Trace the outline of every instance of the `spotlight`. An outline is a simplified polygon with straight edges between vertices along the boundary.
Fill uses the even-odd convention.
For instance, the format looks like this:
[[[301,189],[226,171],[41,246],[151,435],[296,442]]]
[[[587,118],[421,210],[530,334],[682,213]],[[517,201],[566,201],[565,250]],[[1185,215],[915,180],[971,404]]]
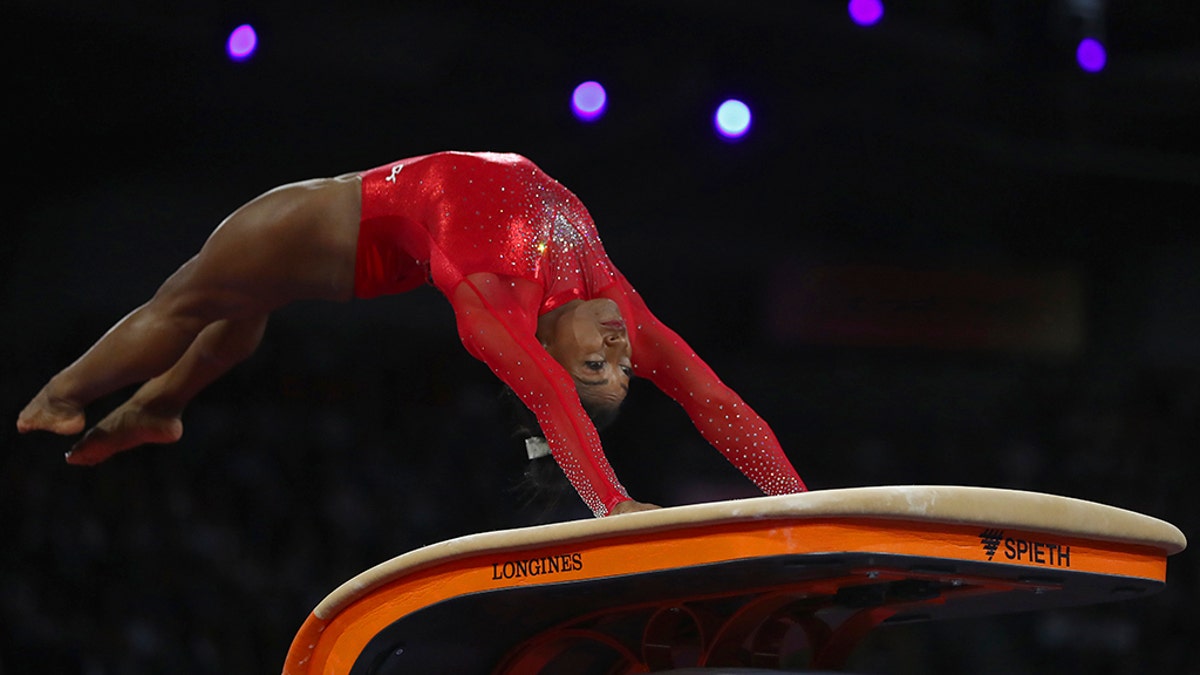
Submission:
[[[249,58],[255,51],[257,44],[257,37],[253,28],[248,24],[243,24],[234,29],[227,40],[226,49],[228,56],[235,61],[243,61]]]
[[[577,86],[574,90],[572,97],[572,109],[576,117],[583,121],[593,121],[599,118],[605,111],[607,100],[605,89],[596,81],[587,81]]]
[[[718,133],[728,139],[737,139],[743,136],[748,132],[751,122],[751,113],[749,107],[741,101],[734,99],[728,99],[718,107],[714,119],[714,124]]]
[[[855,23],[861,26],[871,26],[877,23],[882,17],[884,10],[883,4],[881,0],[850,0],[848,7],[848,11],[851,18]]]
[[[1080,68],[1089,73],[1097,73],[1105,67],[1107,59],[1106,50],[1101,42],[1091,37],[1081,40],[1076,50],[1076,59]]]

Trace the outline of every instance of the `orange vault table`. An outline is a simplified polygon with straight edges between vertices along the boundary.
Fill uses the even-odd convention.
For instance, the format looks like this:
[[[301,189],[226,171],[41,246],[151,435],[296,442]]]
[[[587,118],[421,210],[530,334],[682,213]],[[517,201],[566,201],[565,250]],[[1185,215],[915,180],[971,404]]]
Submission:
[[[839,668],[860,639],[876,626],[1106,602],[1149,595],[1165,586],[1167,557],[1186,548],[1185,536],[1170,523],[1126,510],[1060,496],[999,489],[951,486],[889,486],[831,490],[706,504],[465,536],[418,549],[371,568],[337,588],[315,608],[297,633],[285,661],[284,674],[502,673],[656,673],[684,667],[727,668]]]

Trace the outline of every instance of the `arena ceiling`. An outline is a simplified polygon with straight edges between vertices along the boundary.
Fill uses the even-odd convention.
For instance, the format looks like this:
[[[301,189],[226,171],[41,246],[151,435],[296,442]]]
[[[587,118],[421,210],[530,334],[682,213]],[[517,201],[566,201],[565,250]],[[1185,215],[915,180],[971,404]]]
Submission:
[[[865,31],[847,21],[844,2],[682,1],[591,3],[204,2],[178,4],[133,0],[116,4],[18,0],[10,5],[24,42],[10,75],[20,103],[13,112],[17,154],[33,176],[60,166],[64,159],[117,169],[187,163],[212,167],[232,181],[295,178],[441,148],[521,150],[571,181],[619,170],[635,160],[654,165],[653,177],[667,186],[706,188],[697,166],[712,166],[708,109],[723,95],[754,99],[756,135],[740,145],[719,150],[730,163],[715,173],[751,186],[809,181],[816,196],[849,184],[873,187],[883,213],[900,208],[889,193],[971,201],[990,184],[1021,182],[1051,209],[1060,190],[1076,201],[1098,191],[1101,212],[1114,184],[1138,186],[1122,199],[1180,200],[1200,183],[1200,8],[1191,0],[921,1],[889,4],[885,22]],[[613,103],[602,124],[584,130],[566,111],[566,93],[576,82],[594,78],[608,82]],[[1072,40],[1097,25],[1081,9],[1100,8],[1100,27],[1110,48],[1110,66],[1098,76],[1081,73],[1072,61]],[[230,64],[221,51],[225,34],[243,20],[255,23],[261,35],[261,53],[245,64]],[[625,196],[650,209],[653,196]]]

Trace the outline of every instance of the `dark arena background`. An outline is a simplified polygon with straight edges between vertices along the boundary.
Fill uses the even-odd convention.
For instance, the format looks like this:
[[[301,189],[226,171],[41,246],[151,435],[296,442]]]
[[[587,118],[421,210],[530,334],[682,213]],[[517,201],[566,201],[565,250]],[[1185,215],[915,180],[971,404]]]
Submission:
[[[0,478],[0,673],[278,673],[293,634],[319,599],[353,574],[413,548],[468,533],[590,516],[573,493],[530,501],[518,487],[526,460],[498,406],[499,383],[459,345],[448,304],[431,288],[368,302],[293,305],[275,316],[259,352],[202,395],[187,413],[185,438],[175,446],[142,448],[90,469],[63,463],[70,439],[14,433],[15,416],[32,395],[196,251],[227,212],[272,186],[445,149],[514,151],[526,155],[580,196],[592,212],[610,254],[649,302],[770,423],[810,488],[916,483],[1010,487],[1094,500],[1164,518],[1195,538],[1200,505],[1200,6],[1192,0],[1002,0],[544,2],[83,2],[14,0],[5,5],[9,214],[0,251],[3,424]],[[883,629],[872,635],[849,664],[858,673],[1200,673],[1196,550],[1171,558],[1166,591],[1152,597],[1086,608]],[[681,409],[646,382],[635,382],[621,419],[604,437],[610,460],[637,498],[666,506],[754,495],[754,488],[700,438]],[[750,127],[728,139],[713,127],[717,106],[733,99],[747,106]],[[576,86],[598,82],[607,105],[592,119],[571,109]],[[244,23],[255,29],[255,50],[236,61],[226,41]],[[123,399],[115,395],[94,405],[91,421]]]

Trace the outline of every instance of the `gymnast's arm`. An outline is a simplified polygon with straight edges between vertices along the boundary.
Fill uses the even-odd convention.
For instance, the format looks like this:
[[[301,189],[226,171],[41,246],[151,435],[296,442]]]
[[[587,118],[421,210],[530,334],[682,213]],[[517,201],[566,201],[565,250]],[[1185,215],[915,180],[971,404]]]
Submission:
[[[723,383],[706,363],[700,359],[681,337],[656,318],[622,274],[616,272],[617,282],[600,293],[616,302],[629,328],[634,372],[639,376],[647,378],[684,408],[702,436],[766,494],[775,495],[807,491],[806,487],[786,456],[773,432],[764,420],[731,389]]]
[[[574,383],[568,372],[541,345],[536,337],[536,311],[541,299],[541,287],[529,281],[482,273],[469,276],[453,290],[451,301],[455,311],[460,338],[470,353],[486,363],[497,377],[509,385],[521,400],[536,416],[555,459],[585,503],[598,516],[638,509],[641,504],[632,501],[618,480],[602,449],[597,431],[581,405]]]

